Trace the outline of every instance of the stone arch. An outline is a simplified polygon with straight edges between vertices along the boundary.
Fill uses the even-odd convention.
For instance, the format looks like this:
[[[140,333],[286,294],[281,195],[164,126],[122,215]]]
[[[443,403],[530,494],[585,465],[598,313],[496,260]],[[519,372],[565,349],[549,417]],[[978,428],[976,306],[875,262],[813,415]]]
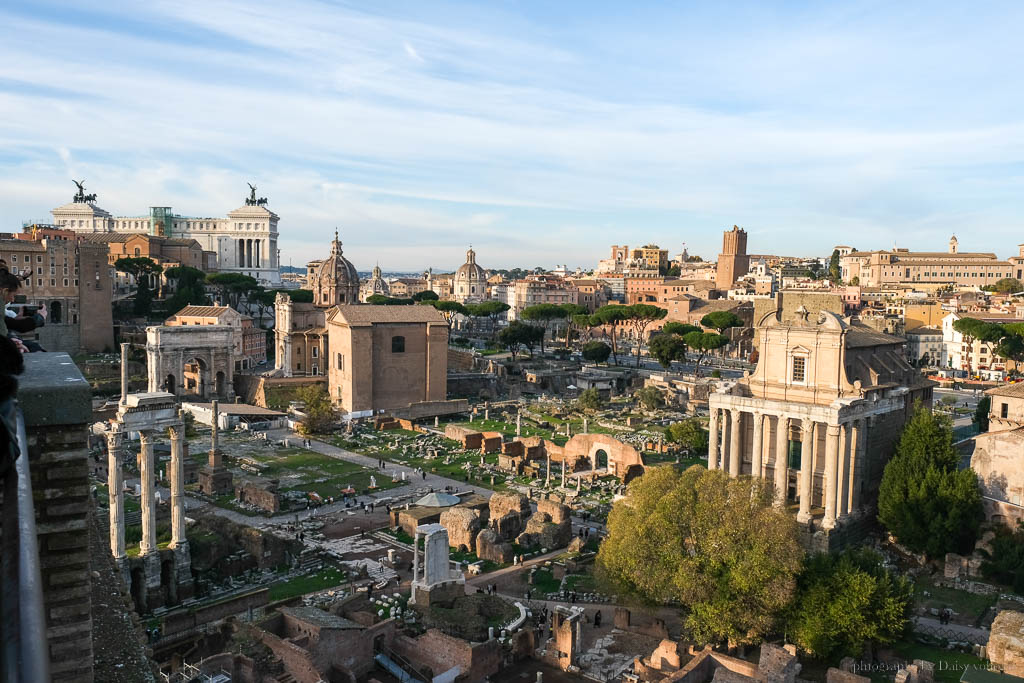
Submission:
[[[597,448],[593,454],[593,459],[594,469],[608,468],[608,452],[602,448]]]
[[[228,326],[214,325],[210,326],[155,326],[147,328],[148,391],[153,392],[165,390],[178,396],[190,393],[205,399],[215,398],[232,399],[234,361],[232,355],[234,347],[234,329]],[[192,376],[192,382],[186,381],[186,364]]]
[[[644,465],[642,455],[632,446],[622,442],[606,434],[576,434],[564,446],[565,457],[570,463],[579,458],[589,460],[592,469],[598,469],[598,464],[599,451],[606,453],[608,473],[623,479],[631,465]]]

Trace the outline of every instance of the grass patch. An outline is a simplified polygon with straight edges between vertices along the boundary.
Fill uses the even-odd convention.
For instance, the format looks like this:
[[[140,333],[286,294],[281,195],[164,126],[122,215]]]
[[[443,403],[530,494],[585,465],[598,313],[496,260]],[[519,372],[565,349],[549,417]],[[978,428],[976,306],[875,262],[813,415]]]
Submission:
[[[976,625],[988,608],[994,606],[997,600],[998,595],[980,595],[961,590],[937,586],[929,578],[920,578],[915,584],[915,599],[918,605],[928,608],[942,609],[948,607]],[[928,592],[929,596],[924,596],[924,592]]]
[[[916,659],[922,659],[935,663],[935,680],[940,683],[957,683],[961,678],[965,670],[969,668],[982,668],[986,666],[986,661],[972,655],[949,650],[939,647],[906,640],[892,644],[891,649],[900,657],[904,659],[909,663]],[[880,679],[872,675],[872,680],[890,681],[892,676],[886,676],[884,672],[878,672],[882,674]]]
[[[596,589],[596,582],[594,578],[591,574],[572,574],[565,577],[566,589],[571,591],[584,592],[594,592]]]
[[[343,571],[335,567],[328,567],[318,572],[294,578],[270,585],[269,598],[270,602],[288,599],[335,587],[344,582],[346,576]]]
[[[552,571],[549,569],[543,568],[535,571],[533,575],[533,581],[532,586],[543,594],[554,593],[558,592],[561,587],[561,581],[554,578]],[[529,577],[527,572],[523,577]]]

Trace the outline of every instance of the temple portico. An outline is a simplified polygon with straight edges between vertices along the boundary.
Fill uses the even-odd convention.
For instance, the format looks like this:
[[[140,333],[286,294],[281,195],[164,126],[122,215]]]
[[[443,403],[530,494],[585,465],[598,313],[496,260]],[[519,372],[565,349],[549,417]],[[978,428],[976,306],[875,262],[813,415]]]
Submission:
[[[757,326],[760,357],[755,372],[735,382],[725,383],[709,395],[709,469],[719,469],[734,477],[750,474],[773,484],[780,508],[796,503],[796,519],[813,534],[824,529],[826,534],[814,543],[831,549],[838,543],[826,533],[860,517],[873,504],[881,474],[916,399],[930,403],[932,384],[906,364],[902,350],[903,339],[886,335],[830,313],[821,313],[813,319],[801,306],[794,320],[780,321],[776,313],[767,314]]]

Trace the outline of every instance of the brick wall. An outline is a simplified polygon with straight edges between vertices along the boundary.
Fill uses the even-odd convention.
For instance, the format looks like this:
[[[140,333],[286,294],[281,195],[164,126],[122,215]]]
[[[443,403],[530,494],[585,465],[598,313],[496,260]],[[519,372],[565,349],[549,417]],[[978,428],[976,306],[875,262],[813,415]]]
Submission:
[[[91,416],[91,400],[89,386],[67,354],[59,353],[26,354],[26,371],[20,380],[19,399],[25,418],[30,460],[52,677],[54,681],[93,681],[91,575],[88,521],[89,500],[87,426]]]
[[[435,677],[457,666],[461,669],[460,678],[469,681],[481,681],[494,674],[499,670],[502,660],[502,653],[500,644],[497,639],[475,644],[449,636],[436,629],[432,629],[415,639],[404,636],[396,636],[393,641],[393,650],[418,666],[430,668]]]

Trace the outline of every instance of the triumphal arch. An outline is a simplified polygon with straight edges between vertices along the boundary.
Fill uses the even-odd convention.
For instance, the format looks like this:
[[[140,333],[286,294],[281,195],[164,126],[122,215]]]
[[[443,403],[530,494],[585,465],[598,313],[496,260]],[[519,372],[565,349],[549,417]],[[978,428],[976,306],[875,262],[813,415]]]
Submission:
[[[147,344],[148,392],[167,392],[179,397],[193,396],[205,399],[229,399],[233,397],[233,366],[234,340],[232,328],[223,326],[152,326],[147,328]]]

